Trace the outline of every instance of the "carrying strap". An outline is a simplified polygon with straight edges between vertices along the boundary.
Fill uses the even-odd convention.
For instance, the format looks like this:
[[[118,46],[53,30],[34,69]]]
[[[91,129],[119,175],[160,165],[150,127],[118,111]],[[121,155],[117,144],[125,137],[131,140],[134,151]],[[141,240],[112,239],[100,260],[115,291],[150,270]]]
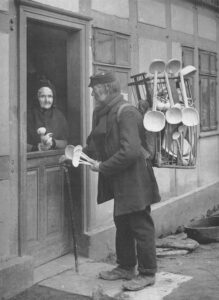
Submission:
[[[117,122],[119,122],[119,120],[121,113],[124,108],[129,106],[130,107],[134,106],[129,103],[124,103],[118,108],[117,113]]]

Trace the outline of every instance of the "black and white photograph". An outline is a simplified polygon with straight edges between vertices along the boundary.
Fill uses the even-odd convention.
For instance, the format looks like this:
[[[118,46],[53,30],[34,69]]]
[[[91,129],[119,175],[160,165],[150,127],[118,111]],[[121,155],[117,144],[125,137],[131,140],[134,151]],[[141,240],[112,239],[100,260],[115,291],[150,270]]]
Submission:
[[[219,300],[219,60],[219,0],[0,0],[0,184],[0,300]]]

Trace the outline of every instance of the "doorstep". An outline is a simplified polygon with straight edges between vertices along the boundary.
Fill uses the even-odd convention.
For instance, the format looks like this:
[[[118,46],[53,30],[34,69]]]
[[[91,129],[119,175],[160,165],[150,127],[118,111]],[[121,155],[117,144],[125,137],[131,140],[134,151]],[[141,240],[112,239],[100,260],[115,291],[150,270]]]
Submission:
[[[120,299],[141,300],[160,300],[170,293],[181,284],[192,279],[192,276],[187,276],[165,272],[159,272],[156,276],[156,282],[154,286],[149,287],[137,292],[122,292],[122,288],[123,280],[113,281],[107,281],[99,279],[98,276],[99,272],[103,270],[109,270],[113,268],[113,265],[102,262],[98,262],[87,258],[79,257],[79,273],[75,273],[74,262],[74,256],[70,254],[62,257],[48,263],[35,269],[34,274],[34,280],[38,285],[66,292],[72,294],[86,296],[91,299],[99,299],[101,293],[101,299]]]

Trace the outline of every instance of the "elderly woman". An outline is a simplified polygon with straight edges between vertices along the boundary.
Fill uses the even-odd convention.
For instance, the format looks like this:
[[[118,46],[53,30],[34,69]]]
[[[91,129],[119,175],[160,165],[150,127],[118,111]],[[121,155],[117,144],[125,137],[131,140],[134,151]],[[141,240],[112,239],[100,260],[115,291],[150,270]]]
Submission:
[[[54,87],[49,80],[44,80],[44,79],[39,82],[37,89],[37,96],[32,108],[27,115],[27,151],[44,151],[56,149],[60,149],[64,148],[67,144],[68,132],[68,128],[66,120],[64,116],[61,111],[57,109],[55,104],[56,96],[55,88]]]

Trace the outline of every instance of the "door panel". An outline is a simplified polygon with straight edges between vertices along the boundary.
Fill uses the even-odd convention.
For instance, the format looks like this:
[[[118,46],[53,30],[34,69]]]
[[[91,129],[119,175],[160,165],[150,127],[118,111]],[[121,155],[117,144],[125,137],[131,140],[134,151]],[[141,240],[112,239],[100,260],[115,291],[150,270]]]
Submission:
[[[38,239],[38,188],[38,169],[34,169],[36,170],[28,170],[27,175],[28,173],[27,180],[27,188],[28,186],[27,193],[27,200],[28,198],[27,205],[27,225],[28,223],[27,230],[27,240],[30,241],[37,241]]]
[[[27,160],[27,243],[27,253],[34,256],[36,265],[41,264],[65,253],[69,250],[69,242],[67,218],[65,207],[64,178],[64,173],[58,162],[59,158],[61,154],[60,151],[50,151],[46,153],[29,153]]]
[[[45,168],[46,190],[46,199],[47,205],[46,209],[47,213],[47,230],[46,234],[48,235],[52,234],[56,234],[57,232],[62,231],[63,218],[64,208],[64,201],[62,201],[63,197],[63,189],[62,174],[59,167],[48,167],[50,168]]]

